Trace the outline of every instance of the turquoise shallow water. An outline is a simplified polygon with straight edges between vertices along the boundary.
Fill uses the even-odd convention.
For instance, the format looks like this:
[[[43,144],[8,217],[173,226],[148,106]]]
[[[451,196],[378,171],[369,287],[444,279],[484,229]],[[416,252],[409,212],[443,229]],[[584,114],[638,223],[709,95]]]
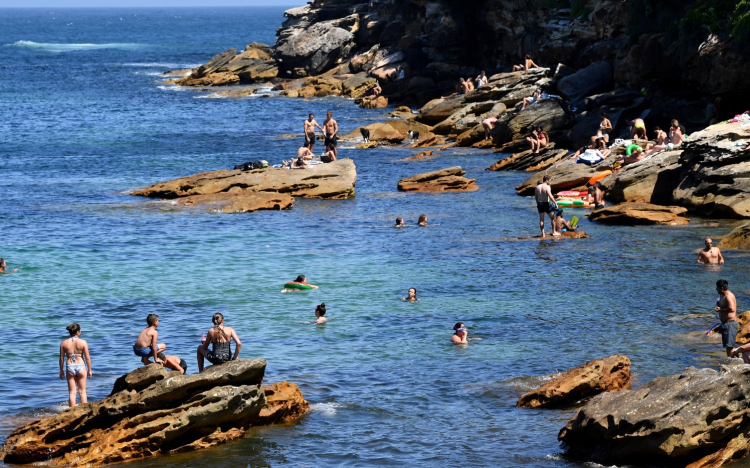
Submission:
[[[518,239],[537,232],[532,200],[516,196],[513,188],[529,174],[486,172],[497,155],[467,150],[448,150],[443,157],[420,163],[397,162],[416,152],[404,149],[355,150],[343,143],[340,156],[353,158],[358,168],[357,197],[344,201],[297,200],[292,211],[229,215],[184,212],[150,206],[125,192],[155,182],[257,159],[277,162],[293,153],[301,141],[280,136],[299,132],[306,113],[332,110],[346,134],[361,124],[384,119],[384,112],[362,110],[341,97],[306,100],[282,98],[204,99],[206,93],[161,86],[161,71],[195,66],[221,50],[255,41],[271,43],[283,9],[3,10],[0,21],[0,255],[21,272],[0,277],[0,323],[5,332],[0,363],[0,432],[3,436],[27,418],[59,412],[66,398],[65,383],[57,379],[57,349],[69,322],[79,322],[91,347],[95,375],[89,386],[90,399],[105,397],[116,377],[135,368],[139,361],[129,350],[148,313],[161,315],[160,337],[196,371],[194,352],[213,312],[221,311],[243,339],[242,356],[268,359],[268,381],[289,380],[300,385],[313,411],[293,427],[256,430],[239,442],[204,452],[133,463],[137,466],[215,466],[218,460],[233,466],[391,465],[404,466],[579,466],[562,460],[555,436],[574,411],[516,410],[515,399],[546,375],[616,352],[631,357],[637,384],[691,365],[717,367],[722,360],[719,345],[694,333],[710,327],[715,279],[728,278],[743,310],[750,308],[747,255],[727,253],[727,265],[717,271],[694,264],[702,236],[726,233],[731,226],[696,219],[690,227],[617,228],[581,222],[591,239],[554,241]],[[407,175],[460,164],[482,189],[474,193],[429,195],[397,193],[396,182]],[[308,293],[280,294],[282,284],[302,273],[322,289]],[[482,338],[465,348],[450,346],[451,324],[466,321],[472,337]],[[319,302],[327,303],[331,321],[325,326],[304,325]],[[397,299],[415,286],[423,300],[410,305]],[[431,226],[423,229],[413,226],[420,212],[428,214]],[[412,225],[399,231],[390,226],[399,215]]]

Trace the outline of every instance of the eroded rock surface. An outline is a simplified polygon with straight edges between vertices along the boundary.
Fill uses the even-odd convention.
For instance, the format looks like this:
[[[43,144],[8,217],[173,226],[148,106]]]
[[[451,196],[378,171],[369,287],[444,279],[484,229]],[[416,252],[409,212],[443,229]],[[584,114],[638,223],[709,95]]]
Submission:
[[[567,447],[568,455],[575,458],[604,464],[689,465],[693,467],[718,466],[735,456],[740,457],[748,453],[750,428],[746,417],[750,409],[750,366],[742,365],[722,368],[721,373],[711,369],[689,368],[677,375],[657,378],[635,389],[602,394],[589,401],[560,432],[558,438]]]
[[[607,358],[593,360],[566,372],[545,383],[542,387],[527,393],[520,397],[517,403],[517,407],[534,408],[545,408],[558,407],[572,404],[580,400],[592,397],[603,392],[618,391],[629,386],[631,380],[630,361],[626,356],[613,355]]]
[[[399,181],[398,188],[401,191],[414,192],[440,192],[469,191],[478,190],[475,179],[470,179],[463,177],[465,173],[460,166],[456,166],[440,170],[419,174]]]
[[[596,210],[589,215],[589,220],[605,224],[624,225],[655,225],[659,224],[670,225],[681,225],[689,223],[689,219],[685,217],[687,209],[675,206],[662,206],[645,203],[623,203],[623,204],[607,207]]]
[[[326,164],[320,164],[304,170],[292,170],[277,168],[267,168],[248,171],[234,170],[224,170],[208,172],[156,184],[132,193],[140,196],[165,198],[169,199],[197,195],[206,195],[227,192],[236,187],[246,192],[275,192],[305,198],[344,199],[354,195],[356,179],[356,169],[352,159],[342,159]]]
[[[750,223],[744,223],[734,229],[728,234],[722,238],[717,247],[728,250],[750,250]]]

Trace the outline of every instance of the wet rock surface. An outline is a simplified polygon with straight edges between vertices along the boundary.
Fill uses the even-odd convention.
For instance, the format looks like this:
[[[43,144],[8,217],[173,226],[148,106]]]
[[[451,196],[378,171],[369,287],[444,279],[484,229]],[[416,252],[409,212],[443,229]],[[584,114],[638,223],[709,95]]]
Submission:
[[[570,405],[583,399],[590,398],[603,392],[618,391],[629,386],[631,381],[630,360],[624,356],[615,355],[606,358],[593,360],[570,370],[552,379],[537,389],[527,393],[520,397],[517,403],[517,407],[534,408],[550,408]]]
[[[436,171],[433,171],[416,175],[399,181],[397,190],[409,192],[442,192],[471,191],[478,190],[475,179],[470,179],[463,177],[465,173],[460,166],[456,166]]]

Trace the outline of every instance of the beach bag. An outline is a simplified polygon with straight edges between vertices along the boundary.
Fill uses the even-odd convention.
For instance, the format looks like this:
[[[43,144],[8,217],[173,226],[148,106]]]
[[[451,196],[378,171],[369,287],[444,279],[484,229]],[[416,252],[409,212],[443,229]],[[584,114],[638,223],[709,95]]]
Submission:
[[[234,170],[240,170],[245,171],[264,168],[264,167],[268,167],[268,162],[264,160],[259,161],[254,161],[243,163],[244,164],[234,166]]]

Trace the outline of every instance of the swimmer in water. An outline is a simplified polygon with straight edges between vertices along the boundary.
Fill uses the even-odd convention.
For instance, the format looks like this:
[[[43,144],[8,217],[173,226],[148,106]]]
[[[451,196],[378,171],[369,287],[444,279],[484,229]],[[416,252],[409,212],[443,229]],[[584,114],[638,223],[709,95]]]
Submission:
[[[326,311],[326,307],[325,303],[321,303],[320,305],[316,306],[315,312],[316,320],[315,324],[321,324],[326,322],[329,320],[325,317]]]
[[[458,343],[463,344],[468,343],[468,334],[466,326],[463,322],[459,322],[453,325],[454,334],[451,338],[452,343]]]
[[[421,214],[418,219],[418,226],[425,227],[427,224],[427,215],[425,214]]]
[[[0,274],[7,274],[14,273],[18,271],[18,269],[15,269],[10,271],[6,271],[7,265],[4,259],[0,257]]]
[[[60,371],[59,375],[60,379],[67,379],[67,383],[69,394],[69,407],[76,407],[76,392],[80,396],[81,404],[87,403],[86,384],[86,378],[91,379],[92,377],[91,362],[88,345],[86,341],[80,338],[81,329],[79,324],[72,324],[66,327],[71,337],[61,342],[59,363]],[[62,370],[64,365],[65,371]]]
[[[411,287],[413,288],[409,288],[407,293],[407,297],[403,298],[402,299],[402,300],[412,302],[418,301],[416,288]]]
[[[701,251],[697,260],[698,263],[711,264],[724,264],[724,259],[719,248],[713,246],[713,242],[711,238],[705,238],[705,249]]]
[[[404,227],[404,225],[403,218],[399,217],[396,220],[396,222],[395,227],[399,228]]]
[[[307,283],[306,276],[304,275],[298,275],[298,276],[293,282],[306,285],[312,287],[312,288],[317,290],[318,286]]]

